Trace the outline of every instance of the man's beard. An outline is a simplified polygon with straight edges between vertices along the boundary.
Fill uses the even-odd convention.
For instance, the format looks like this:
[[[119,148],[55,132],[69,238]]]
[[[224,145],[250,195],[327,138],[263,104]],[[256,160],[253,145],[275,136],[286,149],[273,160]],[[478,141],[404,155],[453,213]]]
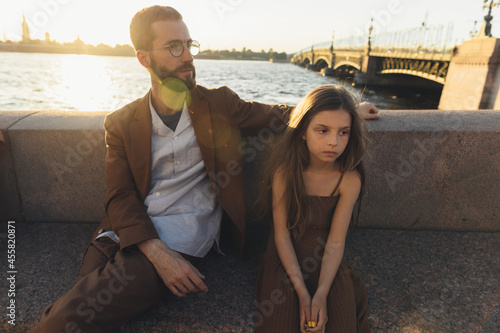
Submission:
[[[156,76],[162,81],[168,78],[173,78],[181,80],[187,87],[190,90],[196,87],[196,73],[194,65],[191,63],[187,63],[173,71],[169,71],[164,68],[158,65],[154,57],[151,57],[151,69]],[[184,79],[177,74],[184,69],[192,69],[192,76],[188,78]]]

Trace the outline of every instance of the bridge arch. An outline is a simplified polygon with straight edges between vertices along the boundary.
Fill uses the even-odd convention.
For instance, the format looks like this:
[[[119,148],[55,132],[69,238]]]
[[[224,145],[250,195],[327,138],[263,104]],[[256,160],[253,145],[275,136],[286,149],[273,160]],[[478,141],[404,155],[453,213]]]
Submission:
[[[356,63],[349,61],[340,61],[342,62],[335,63],[334,69],[336,70],[341,67],[351,67],[359,71],[361,68],[362,67],[358,64],[360,63]]]
[[[329,68],[330,66],[328,60],[323,57],[319,57],[321,58],[318,58],[314,65],[315,69],[319,71],[324,68]]]
[[[416,58],[410,59],[391,57],[386,57],[381,61],[379,71],[376,73],[380,75],[389,74],[400,74],[408,76],[416,77],[435,82],[444,86],[449,67],[449,61],[445,61],[441,59],[434,59]]]
[[[442,77],[423,72],[411,71],[403,69],[387,69],[379,72],[376,74],[383,75],[393,75],[395,74],[407,76],[420,78],[434,82],[443,85],[445,84],[445,77]]]

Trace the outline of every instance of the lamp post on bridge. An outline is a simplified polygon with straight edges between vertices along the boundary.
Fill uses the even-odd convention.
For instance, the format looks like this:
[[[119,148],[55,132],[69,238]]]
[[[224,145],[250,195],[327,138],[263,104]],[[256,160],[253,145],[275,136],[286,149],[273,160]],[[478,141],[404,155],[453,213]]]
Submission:
[[[368,56],[371,51],[371,36],[373,29],[373,18],[371,18],[371,24],[369,28],[368,45]]]
[[[333,31],[332,34],[332,40],[330,49],[333,54],[334,48],[334,43],[335,31]]]
[[[306,66],[306,69],[313,69],[314,67],[315,60],[314,45],[314,40],[312,41],[311,50],[311,63]]]
[[[369,29],[369,33],[367,42],[364,47],[364,51],[362,56],[360,60],[360,70],[356,73],[355,78],[355,84],[366,85],[371,83],[374,79],[376,75],[375,71],[377,58],[371,56],[370,57],[373,26],[373,19],[372,17],[371,22]]]
[[[484,18],[485,19],[484,30],[484,34],[483,36],[483,31],[478,35],[481,36],[492,37],[491,30],[492,26],[491,22],[493,18],[491,14],[492,8],[497,6],[500,5],[500,2],[495,2],[491,0],[490,1],[489,7],[486,3],[488,2],[488,0],[484,0],[484,3],[483,8],[489,8],[488,13]]]
[[[474,22],[474,26],[473,30],[470,31],[470,37],[472,38],[477,37],[478,33],[477,29],[476,28],[477,24],[477,20],[475,21]]]
[[[440,100],[439,109],[448,110],[457,110],[500,109],[500,91],[498,83],[497,73],[500,69],[500,65],[497,60],[500,59],[499,38],[492,38],[491,29],[491,22],[493,18],[491,12],[493,8],[500,5],[500,1],[490,0],[488,5],[488,0],[484,0],[484,4],[483,8],[488,8],[488,14],[484,17],[485,21],[482,26],[478,35],[471,39],[465,41],[453,50]],[[474,66],[474,70],[469,69]]]

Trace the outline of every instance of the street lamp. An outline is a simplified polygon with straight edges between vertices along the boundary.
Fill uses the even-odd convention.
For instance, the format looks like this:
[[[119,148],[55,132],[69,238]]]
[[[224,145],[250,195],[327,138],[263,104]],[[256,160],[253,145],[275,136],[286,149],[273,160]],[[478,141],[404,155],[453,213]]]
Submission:
[[[485,36],[490,37],[492,37],[491,32],[491,26],[492,28],[491,22],[493,18],[493,16],[491,14],[492,8],[497,6],[500,5],[500,2],[495,2],[492,0],[490,0],[490,4],[488,6],[487,4],[488,0],[484,0],[484,3],[483,8],[489,8],[488,13],[484,18],[485,20],[485,27],[484,32]]]
[[[334,50],[334,45],[335,31],[333,31],[332,34],[332,40],[330,50],[332,53]]]
[[[371,37],[373,29],[373,18],[371,18],[371,24],[369,28],[368,45],[368,53],[372,52],[371,51]]]
[[[470,31],[470,37],[474,38],[475,37],[478,35],[478,32],[476,28],[477,24],[477,21],[474,21],[474,26],[473,30]]]

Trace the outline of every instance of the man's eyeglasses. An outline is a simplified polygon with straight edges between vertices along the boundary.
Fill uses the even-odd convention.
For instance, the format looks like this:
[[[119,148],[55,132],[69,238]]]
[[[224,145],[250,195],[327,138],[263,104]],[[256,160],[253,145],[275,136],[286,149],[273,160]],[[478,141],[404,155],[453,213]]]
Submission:
[[[169,49],[171,55],[175,57],[179,57],[183,54],[185,46],[189,51],[192,56],[196,56],[199,53],[200,49],[200,43],[197,41],[193,40],[186,43],[182,43],[181,41],[174,41],[167,45],[165,45],[161,47],[153,49],[154,50],[161,49],[165,49],[163,50]]]

